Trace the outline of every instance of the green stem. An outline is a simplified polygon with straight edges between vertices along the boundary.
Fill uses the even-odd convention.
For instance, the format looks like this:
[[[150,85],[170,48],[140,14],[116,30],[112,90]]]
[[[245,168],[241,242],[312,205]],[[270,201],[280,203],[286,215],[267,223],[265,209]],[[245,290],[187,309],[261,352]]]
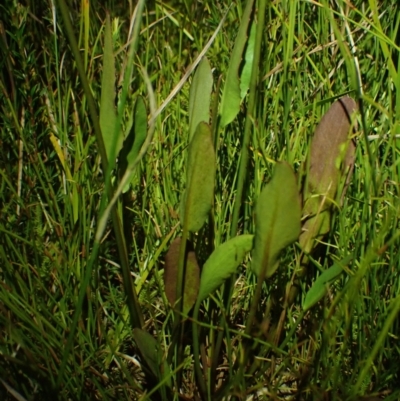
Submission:
[[[179,252],[177,281],[176,292],[176,303],[174,311],[174,324],[172,333],[171,350],[175,350],[175,367],[177,368],[181,363],[183,359],[183,345],[184,325],[182,321],[183,299],[183,287],[186,265],[186,249],[188,234],[186,220],[187,222],[187,215],[185,215],[185,221],[183,229]],[[178,388],[180,387],[181,379],[181,373],[178,369],[176,379]]]
[[[254,117],[254,112],[258,93],[257,86],[259,75],[259,65],[262,41],[262,36],[265,18],[266,0],[259,0],[259,9],[257,14],[258,18],[254,54],[249,92],[249,98],[246,117],[240,160],[236,195],[235,200],[232,218],[232,222],[230,232],[230,239],[237,235],[239,215],[242,204],[244,185],[247,174],[248,158],[249,160],[248,150]]]
[[[249,89],[249,99],[245,124],[238,177],[237,188],[230,232],[230,238],[237,236],[240,208],[241,210],[244,188],[244,184],[246,176],[249,156],[248,151],[252,126],[254,118],[254,112],[258,93],[257,86],[259,75],[259,68],[263,31],[265,22],[266,0],[259,0],[257,16],[258,18],[251,78]],[[229,311],[230,307],[231,295],[233,291],[233,286],[235,281],[232,277],[226,284],[224,288],[224,298],[225,310]],[[217,344],[214,355],[214,359],[218,357],[222,343],[224,332],[218,332]],[[211,365],[216,367],[216,361],[214,360]]]
[[[200,365],[200,361],[199,354],[200,356],[199,346],[198,323],[198,315],[201,302],[196,302],[193,314],[193,323],[192,327],[193,341],[193,349],[194,363],[195,373],[197,377],[197,382],[199,389],[202,400],[206,400],[207,389]]]

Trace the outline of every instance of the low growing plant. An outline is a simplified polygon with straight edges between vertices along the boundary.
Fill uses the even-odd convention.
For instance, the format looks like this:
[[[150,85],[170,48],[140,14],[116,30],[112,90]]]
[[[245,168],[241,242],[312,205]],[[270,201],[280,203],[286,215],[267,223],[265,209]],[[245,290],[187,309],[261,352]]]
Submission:
[[[398,95],[398,71],[388,46],[399,52],[392,38],[397,35],[399,18],[389,37],[382,30],[377,3],[370,0],[368,17],[361,12],[361,1],[351,13],[349,4],[248,1],[218,11],[223,16],[206,45],[182,27],[178,43],[181,49],[185,35],[198,46],[198,56],[159,107],[154,76],[142,64],[140,37],[146,34],[152,40],[149,21],[156,14],[156,24],[165,19],[179,25],[174,4],[137,2],[133,11],[127,41],[122,46],[119,20],[107,13],[92,42],[101,43],[99,85],[90,66],[96,60],[90,53],[89,1],[81,4],[81,26],[78,40],[71,22],[71,11],[64,0],[56,1],[73,59],[70,71],[78,70],[79,80],[61,81],[57,19],[53,13],[55,74],[50,68],[41,87],[44,104],[33,96],[51,126],[45,140],[27,136],[11,66],[17,58],[6,40],[1,41],[9,82],[0,80],[5,101],[2,110],[6,128],[29,153],[29,163],[18,171],[36,179],[16,191],[9,179],[16,171],[2,165],[3,215],[17,205],[15,214],[1,220],[1,358],[2,385],[15,399],[187,399],[218,400],[229,399],[358,400],[372,392],[395,398],[396,364],[399,349],[396,345],[400,299],[395,289],[398,202],[396,189],[398,142],[394,133],[379,162],[371,141],[366,104],[377,105],[364,91],[351,26],[363,31],[367,20],[381,51],[375,50],[389,64],[388,73]],[[296,65],[306,60],[323,82],[323,58],[316,67],[311,55],[326,48],[302,51],[301,34],[307,9],[318,13],[320,33],[330,30],[341,65],[331,75],[346,83],[345,90],[325,92],[321,100],[306,106]],[[241,17],[226,67],[215,63],[219,33],[234,11]],[[170,111],[180,129],[169,144],[162,114],[193,73],[187,100]],[[320,121],[305,122],[305,114],[330,104]],[[174,180],[162,181],[160,168],[175,170]],[[283,82],[264,82],[279,69]],[[195,2],[183,1],[186,11],[201,9]],[[268,52],[283,60],[266,70],[271,57]],[[157,49],[147,50],[160,64],[164,62]],[[21,58],[32,65],[32,81],[38,79],[37,64]],[[303,104],[294,119],[292,109],[295,99]],[[167,150],[179,160],[158,160]],[[400,111],[397,100],[391,106],[396,119]],[[314,132],[309,144],[299,133]],[[272,38],[281,29],[282,37],[272,47]],[[95,139],[82,134],[89,127]],[[265,109],[277,111],[275,116],[265,115]],[[54,162],[49,168],[43,153]],[[196,32],[194,21],[184,20]],[[24,22],[29,12],[17,16]],[[38,199],[32,206],[30,192]],[[32,112],[29,128],[36,123]],[[374,296],[383,298],[374,306]]]

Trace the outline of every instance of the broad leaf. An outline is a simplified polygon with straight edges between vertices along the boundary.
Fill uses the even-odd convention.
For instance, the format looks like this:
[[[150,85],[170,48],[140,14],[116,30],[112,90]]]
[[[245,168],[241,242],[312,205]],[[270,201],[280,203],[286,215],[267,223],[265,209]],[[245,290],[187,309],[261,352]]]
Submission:
[[[242,235],[233,238],[216,248],[204,265],[202,270],[199,293],[197,302],[201,302],[209,296],[213,292],[223,284],[225,280],[235,273],[238,267],[242,262],[245,256],[253,247],[253,235]]]
[[[115,88],[115,69],[113,52],[113,48],[111,28],[110,18],[107,13],[105,30],[103,64],[101,87],[100,118],[100,126],[102,133],[105,148],[108,161],[112,166],[115,163],[116,157],[122,142],[122,136],[115,136],[116,130],[116,118],[115,101],[116,97]]]
[[[159,342],[151,335],[147,332],[143,330],[138,328],[133,328],[133,337],[140,352],[149,368],[154,376],[160,381],[166,378],[170,374],[170,370],[165,358]],[[171,380],[172,379],[168,378],[165,383],[169,387],[171,387]]]
[[[215,154],[213,146],[211,131],[207,123],[201,122],[197,127],[195,133],[189,146],[186,189],[182,200],[181,215],[181,222],[183,226],[187,218],[187,229],[192,232],[200,230],[204,223],[212,206],[214,190],[215,172]]]
[[[241,100],[241,95],[239,75],[239,71],[242,61],[243,54],[246,44],[248,33],[248,28],[253,7],[254,0],[248,0],[241,21],[229,64],[224,88],[222,96],[220,113],[221,117],[221,126],[223,127],[232,122],[239,112]]]
[[[261,277],[268,278],[275,272],[278,266],[280,253],[286,247],[298,239],[300,232],[300,227],[301,209],[296,180],[294,172],[288,164],[284,162],[279,162],[276,165],[272,179],[265,187],[262,191],[257,202],[255,220],[255,238],[253,254],[253,258],[251,266],[254,273]]]
[[[306,253],[311,252],[316,239],[320,238],[329,231],[332,200],[335,200],[341,177],[347,174],[347,184],[348,184],[354,163],[355,144],[349,137],[352,124],[352,115],[357,108],[355,101],[347,96],[335,102],[323,117],[315,132],[311,145],[308,163],[309,167],[303,192],[304,205],[302,218],[306,218],[299,241],[301,246]]]
[[[210,116],[210,101],[213,82],[212,73],[208,59],[204,56],[197,69],[190,88],[189,105],[189,141],[191,140],[199,123],[202,121],[208,123]]]
[[[304,312],[310,309],[324,297],[328,289],[329,283],[336,279],[343,271],[343,267],[350,263],[353,257],[351,254],[341,261],[336,263],[328,269],[321,274],[316,280],[310,289],[307,293],[304,301],[303,306]]]
[[[183,295],[183,313],[187,314],[195,303],[199,289],[200,271],[193,248],[189,242],[186,247],[186,264],[184,284]],[[165,257],[164,278],[166,296],[171,305],[174,306],[176,301],[176,292],[178,272],[178,267],[181,238],[179,237],[172,242],[168,251]]]

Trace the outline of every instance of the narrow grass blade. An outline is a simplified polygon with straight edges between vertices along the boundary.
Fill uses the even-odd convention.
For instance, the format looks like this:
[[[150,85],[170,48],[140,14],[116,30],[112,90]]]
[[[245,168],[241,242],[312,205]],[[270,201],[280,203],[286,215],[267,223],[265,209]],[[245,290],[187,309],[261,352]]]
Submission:
[[[213,82],[212,73],[208,59],[204,57],[196,71],[190,88],[189,105],[189,140],[190,142],[199,123],[202,121],[208,123],[210,116],[210,101]]]
[[[189,147],[187,175],[187,186],[185,191],[181,208],[181,221],[182,225],[187,227],[188,231],[193,232],[200,230],[203,225],[212,206],[214,189],[215,175],[215,155],[210,127],[202,121],[198,126]]]
[[[238,267],[242,262],[246,254],[252,250],[254,235],[241,235],[227,241],[215,249],[204,265],[201,277],[199,293],[197,302],[201,302],[209,296],[213,292],[223,284],[225,280],[235,273]]]
[[[18,401],[28,401],[16,391],[3,380],[1,378],[0,381],[11,395]]]
[[[295,241],[298,237],[300,233],[300,227],[301,209],[296,180],[294,173],[290,166],[285,162],[281,162],[276,165],[272,179],[265,187],[262,191],[257,202],[255,221],[256,226],[253,256],[251,267],[254,273],[261,277],[268,278],[275,272],[278,266],[279,255],[283,249]]]
[[[349,138],[350,129],[352,125],[352,115],[357,108],[355,101],[349,97],[345,97],[335,102],[323,117],[316,130],[312,141],[308,164],[309,168],[303,192],[304,205],[303,210],[303,218],[307,218],[302,228],[302,233],[299,240],[301,246],[306,253],[310,252],[314,245],[315,239],[320,238],[330,230],[330,208],[336,196],[340,180],[342,175],[348,173],[348,182],[354,162],[355,145]]]
[[[116,96],[115,91],[115,69],[113,51],[113,47],[111,29],[110,16],[107,14],[105,30],[103,64],[100,110],[100,125],[107,157],[109,163],[114,164],[119,145],[122,139],[115,138],[116,126],[116,117],[115,100]]]
[[[223,127],[232,122],[239,112],[240,108],[241,98],[239,71],[242,60],[243,53],[246,45],[248,34],[248,28],[253,7],[254,0],[248,0],[242,18],[234,46],[231,57],[221,101],[221,107],[220,111],[221,119],[221,126]]]
[[[303,305],[303,310],[306,311],[310,309],[322,299],[326,294],[330,283],[338,277],[343,271],[343,266],[348,265],[351,261],[354,255],[350,255],[342,260],[337,262],[321,274],[316,280],[310,289],[307,293]]]
[[[196,301],[199,289],[200,271],[194,250],[189,242],[186,247],[186,265],[183,292],[183,313],[187,314],[193,306]],[[176,291],[178,275],[178,267],[181,238],[176,238],[171,244],[169,249],[165,257],[164,278],[166,296],[171,305],[174,306],[176,302]]]

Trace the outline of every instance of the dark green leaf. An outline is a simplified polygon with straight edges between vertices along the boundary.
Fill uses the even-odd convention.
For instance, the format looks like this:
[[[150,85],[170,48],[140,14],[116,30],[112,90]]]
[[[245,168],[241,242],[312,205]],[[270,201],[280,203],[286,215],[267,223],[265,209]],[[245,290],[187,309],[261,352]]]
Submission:
[[[242,235],[233,238],[216,248],[204,265],[202,270],[199,293],[198,298],[198,302],[201,302],[209,296],[214,291],[223,284],[225,280],[235,273],[238,267],[242,262],[247,252],[251,250],[253,246],[253,235]]]
[[[276,165],[272,179],[265,187],[262,191],[257,202],[255,221],[256,226],[252,265],[251,266],[254,273],[260,276],[270,277],[277,269],[281,251],[296,240],[300,233],[300,226],[301,210],[296,179],[293,171],[287,163],[279,161]]]
[[[128,167],[134,163],[146,138],[147,132],[147,114],[145,102],[140,95],[136,100],[134,111],[134,120],[132,126],[128,135],[123,143],[123,145],[119,155],[120,177],[122,177]],[[129,187],[128,183],[123,192]]]
[[[138,328],[133,328],[133,337],[139,350],[151,372],[156,378],[160,381],[166,378],[170,374],[170,370],[165,358],[162,350],[158,341],[151,335],[145,331]],[[171,387],[171,380],[172,379],[168,378],[165,383],[169,387]]]

